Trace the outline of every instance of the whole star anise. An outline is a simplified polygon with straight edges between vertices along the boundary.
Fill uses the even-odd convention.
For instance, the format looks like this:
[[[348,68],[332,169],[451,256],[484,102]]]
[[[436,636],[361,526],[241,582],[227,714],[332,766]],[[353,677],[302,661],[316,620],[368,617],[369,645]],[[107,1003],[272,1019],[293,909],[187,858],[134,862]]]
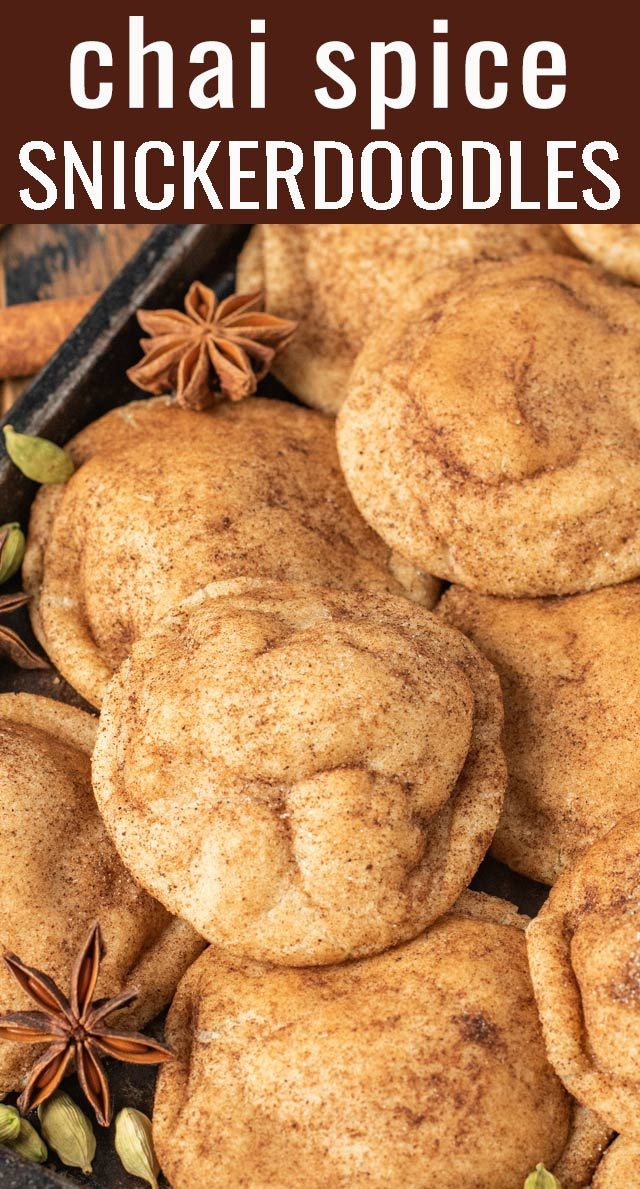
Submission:
[[[269,371],[276,353],[287,343],[296,329],[298,323],[264,312],[262,293],[236,294],[219,302],[213,291],[200,282],[194,282],[189,289],[184,302],[185,313],[172,309],[153,311],[139,310],[137,316],[141,327],[150,337],[140,342],[145,357],[126,374],[139,387],[156,395],[175,391],[178,404],[200,411],[211,406],[220,394],[232,400],[240,400],[255,393],[258,381]]]
[[[69,999],[64,995],[50,977],[38,970],[27,966],[12,953],[4,953],[4,961],[20,986],[42,1010],[31,1012],[11,1012],[0,1016],[0,1040],[31,1044],[48,1042],[49,1046],[33,1067],[18,1102],[19,1109],[25,1113],[47,1099],[57,1088],[74,1059],[79,1082],[101,1125],[108,1126],[112,1116],[112,1102],[107,1078],[100,1056],[104,1055],[135,1064],[157,1064],[172,1058],[171,1050],[160,1043],[139,1033],[114,1031],[104,1025],[108,1016],[130,1004],[139,996],[137,991],[125,992],[111,999],[92,1002],[104,950],[99,923],[95,922],[91,928],[75,962],[71,978]]]
[[[17,665],[25,669],[48,669],[49,665],[46,659],[33,652],[17,633],[5,625],[0,625],[0,656],[5,655]],[[0,596],[0,615],[9,614],[17,610],[29,602],[29,596],[21,592]]]

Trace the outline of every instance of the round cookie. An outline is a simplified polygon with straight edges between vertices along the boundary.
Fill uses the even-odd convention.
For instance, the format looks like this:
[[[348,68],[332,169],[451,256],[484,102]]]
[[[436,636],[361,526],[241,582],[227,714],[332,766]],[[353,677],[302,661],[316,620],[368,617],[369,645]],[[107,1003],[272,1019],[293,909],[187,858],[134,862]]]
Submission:
[[[0,951],[15,951],[26,964],[43,970],[66,991],[77,952],[94,920],[100,919],[106,949],[97,990],[98,997],[112,997],[125,990],[139,989],[139,1000],[120,1014],[127,1027],[142,1027],[170,1001],[179,980],[204,947],[202,941],[189,926],[173,918],[135,883],[123,866],[104,827],[91,792],[90,759],[97,723],[89,714],[57,702],[27,694],[1,694],[0,707]],[[0,1098],[20,1087],[24,1074],[34,1061],[34,1049],[16,1043],[0,1044]],[[17,985],[4,963],[0,963],[0,1001],[3,1011],[33,1011],[32,1001]]]
[[[501,746],[502,710],[497,674],[466,638],[405,598],[246,579],[213,584],[184,602],[140,639],[107,689],[93,763],[94,787],[100,810],[127,866],[147,889],[209,939],[243,956],[295,965],[330,963],[375,952],[415,935],[452,905],[476,870],[492,839],[502,803],[506,774]]]
[[[211,947],[183,978],[167,1020],[167,1035],[177,1059],[160,1070],[153,1121],[157,1156],[174,1189],[234,1189],[247,1185],[281,1189],[304,1184],[311,1189],[346,1189],[365,1184],[373,1189],[416,1189],[433,1184],[442,1189],[516,1189],[539,1161],[553,1168],[574,1142],[571,1103],[547,1062],[527,965],[522,918],[505,902],[467,892],[452,911],[414,941],[366,960],[327,968],[300,970],[240,962]]]
[[[599,1165],[592,1183],[593,1189],[640,1189],[640,1141],[635,1141],[626,1136],[619,1136],[608,1149],[602,1161]]]
[[[261,224],[254,228],[239,258],[236,283],[240,291],[264,290],[268,311],[300,321],[294,339],[274,362],[273,370],[291,392],[310,405],[335,414],[343,401],[350,369],[368,334],[395,312],[409,311],[419,304],[421,289],[430,287],[432,274],[439,268],[465,261],[513,257],[529,251],[573,252],[570,242],[557,225],[519,224]]]
[[[608,270],[628,281],[640,285],[640,224],[563,224],[564,230],[574,244],[582,253]]]
[[[418,315],[381,327],[365,345],[352,374],[348,396],[338,419],[338,447],[347,482],[363,515],[389,545],[419,568],[480,592],[518,597],[581,592],[640,575],[640,406],[638,378],[640,359],[640,293],[610,278],[591,265],[560,256],[528,255],[514,261],[478,266],[464,272],[444,297],[425,304]]]
[[[432,606],[438,585],[398,562],[398,581],[389,573],[390,552],[361,519],[345,486],[337,460],[332,421],[317,414],[279,401],[251,400],[238,404],[226,402],[205,413],[178,408],[168,397],[135,402],[112,411],[81,432],[68,446],[79,468],[65,487],[42,487],[34,502],[23,571],[25,589],[32,597],[31,610],[35,634],[63,676],[90,702],[99,707],[107,682],[141,632],[183,598],[212,580],[243,575],[311,581],[359,589],[371,587],[399,591],[408,583],[411,596]]]
[[[550,1061],[569,1092],[615,1130],[640,1141],[640,1070],[637,1057],[640,1037],[640,813],[636,812],[623,820],[593,846],[557,882],[549,898],[527,931],[530,967]]]
[[[626,815],[640,807],[640,705],[633,691],[640,689],[640,581],[566,598],[512,600],[476,594],[459,587],[450,587],[437,608],[445,621],[468,635],[499,672],[505,708],[505,750],[509,776],[503,811],[492,849],[495,856],[520,873],[549,884],[591,844]]]

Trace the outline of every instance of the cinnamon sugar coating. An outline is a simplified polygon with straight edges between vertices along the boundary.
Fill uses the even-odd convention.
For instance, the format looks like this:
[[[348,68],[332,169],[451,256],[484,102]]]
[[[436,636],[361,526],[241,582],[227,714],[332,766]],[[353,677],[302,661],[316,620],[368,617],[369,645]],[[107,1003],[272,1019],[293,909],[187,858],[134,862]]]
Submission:
[[[143,1026],[170,1001],[178,981],[203,948],[203,942],[189,926],[173,918],[134,881],[121,862],[100,818],[91,790],[90,761],[97,721],[82,711],[48,699],[26,694],[1,694],[0,703],[0,951],[16,951],[27,964],[46,971],[66,992],[76,954],[92,922],[99,918],[106,947],[97,990],[98,997],[110,997],[136,986],[140,994],[138,1001],[113,1019],[129,1028]],[[38,1049],[13,1043],[1,1043],[0,1048],[0,1099],[19,1086]],[[34,1010],[31,1000],[20,990],[4,963],[0,963],[0,1003],[3,1011]]]
[[[553,1168],[553,1172],[563,1189],[582,1189],[591,1183],[591,1179],[596,1169],[600,1167],[602,1156],[613,1137],[612,1130],[595,1114],[572,1098],[571,1103],[571,1122],[569,1138],[560,1158]]]
[[[640,285],[640,224],[563,224],[564,230],[576,247],[585,255],[606,269],[628,281]]]
[[[178,407],[167,397],[132,403],[114,410],[82,431],[68,446],[79,468],[64,487],[43,487],[34,500],[23,572],[35,633],[59,671],[89,701],[99,707],[106,684],[140,634],[180,600],[211,580],[242,575],[313,581],[358,589],[371,587],[400,592],[404,587],[390,574],[390,552],[361,519],[344,483],[337,460],[332,423],[321,415],[280,402],[257,399],[198,413]],[[401,578],[412,585],[411,596],[431,606],[438,584],[405,565]]]
[[[592,1183],[593,1189],[640,1189],[640,1141],[636,1141],[626,1136],[618,1136],[608,1150],[598,1167],[596,1175]]]
[[[298,398],[326,412],[336,413],[342,404],[351,367],[368,334],[398,313],[414,308],[436,269],[463,261],[509,258],[531,251],[574,252],[571,244],[558,225],[516,224],[261,224],[253,229],[238,261],[237,282],[239,291],[265,290],[266,308],[273,313],[300,321],[296,336],[275,361],[272,370]]]
[[[98,806],[126,864],[144,886],[210,940],[244,956],[296,965],[329,963],[378,951],[414,935],[449,908],[471,879],[491,841],[502,803],[506,772],[501,747],[502,711],[498,679],[488,663],[463,636],[403,598],[246,579],[213,584],[184,602],[139,640],[107,690],[94,757],[93,778]]]
[[[640,1036],[640,813],[634,812],[598,841],[559,879],[536,919],[529,926],[527,936],[531,972],[550,1060],[570,1094],[602,1118],[614,1130],[640,1141],[640,1071],[637,1058]]]
[[[411,317],[379,328],[364,347],[352,374],[348,398],[338,418],[338,447],[347,482],[363,515],[388,544],[415,565],[479,592],[519,597],[582,592],[640,575],[640,292],[616,281],[589,264],[559,256],[530,254],[514,261],[478,266],[460,273],[458,282]]]
[[[528,971],[521,917],[506,903],[467,892],[452,911],[414,941],[366,960],[320,969],[288,969],[241,961],[211,947],[184,977],[169,1014],[166,1032],[178,1058],[160,1072],[154,1115],[154,1138],[160,1162],[174,1189],[234,1189],[241,1186],[281,1189],[304,1184],[311,1189],[345,1189],[365,1184],[373,1189],[418,1189],[431,1183],[442,1189],[516,1189],[539,1160],[552,1168],[573,1142],[570,1101],[547,1062]]]
[[[582,595],[556,599],[502,599],[451,587],[438,605],[438,614],[472,639],[499,672],[505,704],[505,748],[509,778],[503,811],[492,847],[494,855],[517,871],[549,884],[593,842],[630,812],[640,809],[640,706],[634,691],[640,688],[640,658],[637,642],[640,631],[640,582],[632,582]]]

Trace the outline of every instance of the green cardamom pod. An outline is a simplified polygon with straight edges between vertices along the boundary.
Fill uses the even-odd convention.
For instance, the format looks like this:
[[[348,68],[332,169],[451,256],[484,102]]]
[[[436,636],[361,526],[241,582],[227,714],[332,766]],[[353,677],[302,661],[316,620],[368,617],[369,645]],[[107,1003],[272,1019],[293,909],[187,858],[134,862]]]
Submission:
[[[545,1167],[542,1163],[539,1163],[534,1171],[529,1174],[524,1184],[524,1189],[562,1189],[561,1185],[557,1178],[550,1172]]]
[[[115,1149],[126,1171],[132,1175],[144,1180],[154,1189],[158,1189],[157,1179],[160,1169],[153,1147],[151,1122],[144,1114],[133,1108],[123,1108],[116,1117],[115,1126]]]
[[[25,549],[25,537],[18,523],[11,523],[0,526],[0,584],[9,580],[17,571],[22,563]]]
[[[64,1165],[80,1169],[86,1174],[90,1174],[96,1150],[96,1138],[89,1119],[66,1093],[59,1090],[37,1108],[43,1136],[49,1145],[58,1155]]]
[[[47,1147],[38,1133],[25,1119],[21,1119],[19,1134],[8,1146],[14,1151],[30,1161],[38,1163],[44,1163],[48,1157]]]
[[[46,439],[22,434],[16,432],[8,425],[4,427],[5,444],[7,452],[11,460],[25,476],[41,484],[62,484],[68,481],[75,469],[74,464],[70,456],[65,450]]]
[[[3,1104],[0,1104],[0,1144],[6,1144],[10,1143],[18,1137],[20,1130],[20,1115],[15,1107]]]

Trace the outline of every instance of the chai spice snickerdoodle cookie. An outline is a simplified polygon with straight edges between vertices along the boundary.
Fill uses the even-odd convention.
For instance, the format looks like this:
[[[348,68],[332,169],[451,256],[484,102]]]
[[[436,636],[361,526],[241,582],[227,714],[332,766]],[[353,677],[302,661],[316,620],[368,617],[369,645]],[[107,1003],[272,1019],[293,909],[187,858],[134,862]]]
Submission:
[[[599,1165],[592,1183],[592,1189],[640,1189],[640,1141],[633,1140],[627,1136],[618,1136],[607,1150]]]
[[[558,225],[516,224],[420,224],[405,225],[345,224],[261,224],[253,229],[238,261],[238,287],[246,292],[263,289],[269,311],[300,321],[296,335],[271,366],[273,371],[303,402],[335,414],[343,401],[350,369],[368,334],[395,314],[416,307],[422,287],[430,287],[432,274],[442,267],[464,261],[509,258],[531,251],[574,252],[572,245]]]
[[[640,1067],[638,1061],[640,1035],[640,812],[625,818],[593,846],[561,876],[527,934],[530,967],[550,1061],[571,1095],[626,1137],[640,1140]]]
[[[564,230],[576,247],[585,255],[606,269],[628,281],[640,285],[640,224],[563,224]]]
[[[126,864],[145,887],[212,941],[240,955],[292,965],[323,964],[372,953],[413,936],[449,908],[472,878],[491,841],[501,809],[506,775],[501,743],[502,711],[498,677],[467,638],[405,599],[368,592],[341,592],[307,585],[243,580],[212,584],[177,607],[138,641],[111,683],[104,702],[93,766],[94,787],[100,810]]]
[[[418,567],[480,592],[519,597],[580,592],[640,575],[640,292],[609,277],[592,265],[560,256],[530,254],[514,261],[478,266],[464,272],[443,298],[429,302],[409,319],[386,323],[371,335],[352,373],[348,398],[338,418],[338,447],[347,482],[363,515],[390,546]]]
[[[311,1189],[345,1189],[365,1184],[375,1189],[416,1189],[430,1183],[446,1189],[516,1189],[538,1162],[569,1167],[572,1147],[581,1148],[576,1164],[587,1181],[599,1155],[600,1130],[593,1129],[587,1154],[585,1129],[577,1136],[571,1104],[547,1061],[527,965],[522,919],[511,904],[467,892],[450,912],[414,941],[365,960],[319,969],[292,969],[239,961],[212,946],[184,977],[168,1017],[167,1034],[177,1059],[160,1072],[154,1115],[154,1137],[160,1162],[174,1189],[231,1189],[248,1185],[279,1189],[305,1184]]]
[[[613,1137],[612,1130],[596,1115],[575,1100],[571,1098],[571,1124],[569,1137],[565,1148],[559,1160],[554,1166],[553,1172],[559,1182],[562,1189],[582,1189],[589,1184],[594,1171],[599,1165],[603,1154]]]
[[[357,589],[377,588],[400,592],[407,586],[412,597],[433,606],[438,584],[391,557],[389,550],[362,520],[346,488],[337,459],[332,421],[319,414],[278,401],[255,399],[236,404],[225,402],[205,412],[193,412],[161,397],[118,407],[82,431],[68,446],[78,468],[66,485],[42,488],[34,501],[23,572],[35,633],[62,675],[90,702],[99,706],[106,684],[141,632],[180,600],[213,579],[244,575],[310,581]]]
[[[0,951],[15,951],[31,966],[43,969],[57,982],[66,987],[76,952],[93,921],[99,919],[107,946],[98,985],[98,994],[110,998],[134,986],[140,991],[138,1001],[121,1014],[124,1029],[147,1023],[170,1001],[179,979],[203,949],[203,942],[189,926],[173,918],[137,885],[123,866],[101,820],[91,790],[90,761],[97,721],[82,711],[48,699],[27,694],[1,694],[0,707]],[[33,1050],[14,1043],[1,1043],[0,1048],[0,1098],[21,1085],[24,1074],[33,1061]],[[34,1010],[30,999],[17,985],[4,963],[0,963],[0,1005],[3,1012]]]
[[[555,599],[502,599],[451,586],[438,606],[438,615],[470,637],[495,667],[501,679],[505,708],[505,750],[509,775],[504,807],[493,845],[493,854],[515,870],[550,885],[588,846],[630,812],[640,808],[640,704],[636,693],[640,688],[640,582],[636,581],[585,594]]]

